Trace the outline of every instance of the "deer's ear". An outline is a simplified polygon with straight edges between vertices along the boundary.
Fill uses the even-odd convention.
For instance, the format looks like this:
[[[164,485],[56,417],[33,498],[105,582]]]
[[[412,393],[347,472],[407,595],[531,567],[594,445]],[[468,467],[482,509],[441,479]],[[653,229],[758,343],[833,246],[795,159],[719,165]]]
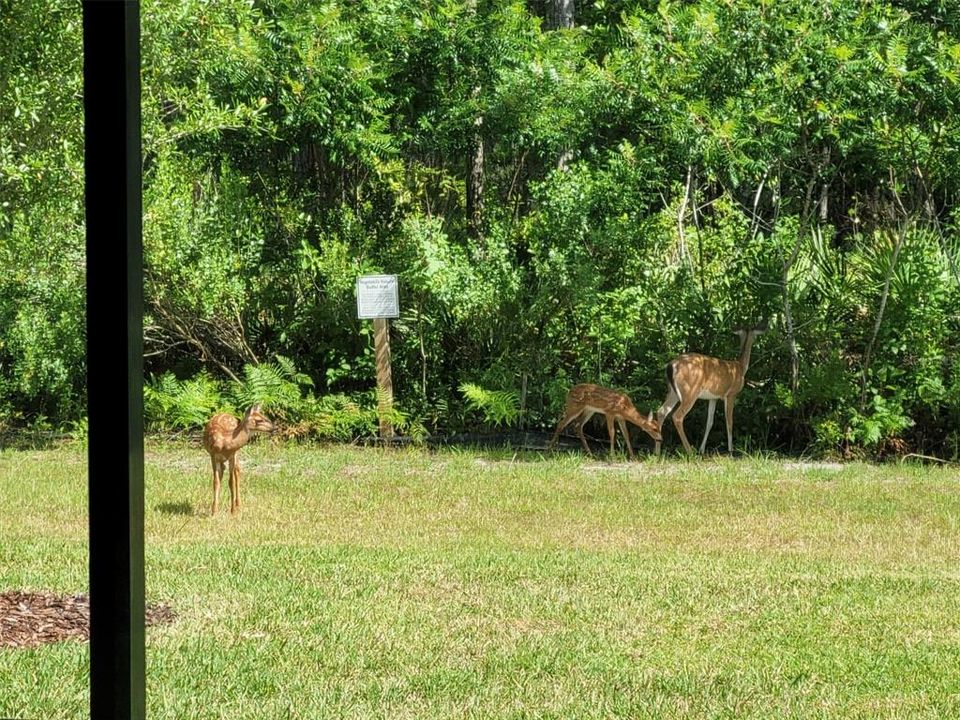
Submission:
[[[653,415],[652,411],[651,410],[648,414],[648,421],[652,421]]]

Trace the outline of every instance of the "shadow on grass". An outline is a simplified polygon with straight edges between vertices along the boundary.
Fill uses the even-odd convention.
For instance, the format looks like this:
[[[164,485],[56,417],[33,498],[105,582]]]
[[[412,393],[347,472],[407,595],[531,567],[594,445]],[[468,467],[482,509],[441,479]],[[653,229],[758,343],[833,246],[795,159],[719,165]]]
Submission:
[[[169,515],[190,516],[197,514],[192,503],[185,502],[171,502],[161,503],[155,506],[155,510],[160,513]]]

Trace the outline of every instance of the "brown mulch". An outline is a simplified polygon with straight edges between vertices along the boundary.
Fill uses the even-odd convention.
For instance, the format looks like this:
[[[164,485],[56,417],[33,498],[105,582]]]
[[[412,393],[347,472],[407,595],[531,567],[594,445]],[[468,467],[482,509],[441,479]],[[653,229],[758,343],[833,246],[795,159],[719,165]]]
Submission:
[[[88,640],[90,607],[88,595],[61,596],[45,593],[10,591],[0,593],[0,647],[25,648],[72,639]],[[162,604],[148,604],[146,608],[146,626],[172,622],[176,616],[169,606]]]

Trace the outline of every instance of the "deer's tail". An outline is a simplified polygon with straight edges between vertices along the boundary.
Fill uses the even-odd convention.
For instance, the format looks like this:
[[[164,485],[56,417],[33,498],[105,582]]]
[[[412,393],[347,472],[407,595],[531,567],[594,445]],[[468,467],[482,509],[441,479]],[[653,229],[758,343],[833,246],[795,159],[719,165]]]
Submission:
[[[675,361],[670,361],[665,368],[665,376],[668,389],[675,395],[678,402],[682,401],[682,396],[675,379]]]

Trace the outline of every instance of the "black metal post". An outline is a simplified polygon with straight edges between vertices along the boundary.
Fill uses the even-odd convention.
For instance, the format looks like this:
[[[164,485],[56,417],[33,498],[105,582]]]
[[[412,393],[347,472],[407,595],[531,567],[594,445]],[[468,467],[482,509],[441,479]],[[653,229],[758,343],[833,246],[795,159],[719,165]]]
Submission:
[[[87,345],[89,436],[89,509],[91,629],[90,651],[91,717],[95,720],[145,719],[145,626],[143,521],[142,286],[139,6],[137,2],[83,1],[87,289]]]

